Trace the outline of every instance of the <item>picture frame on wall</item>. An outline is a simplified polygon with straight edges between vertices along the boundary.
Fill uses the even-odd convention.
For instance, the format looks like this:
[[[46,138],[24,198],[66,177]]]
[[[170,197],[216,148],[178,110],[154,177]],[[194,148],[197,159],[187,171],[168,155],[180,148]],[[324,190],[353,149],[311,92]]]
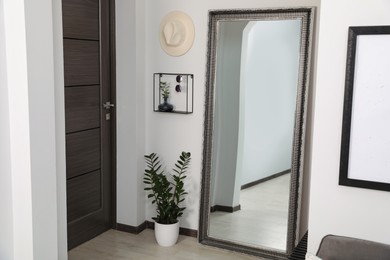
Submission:
[[[390,70],[390,26],[362,26],[358,27],[349,27],[347,58],[342,133],[340,163],[339,185],[386,191],[390,191]]]

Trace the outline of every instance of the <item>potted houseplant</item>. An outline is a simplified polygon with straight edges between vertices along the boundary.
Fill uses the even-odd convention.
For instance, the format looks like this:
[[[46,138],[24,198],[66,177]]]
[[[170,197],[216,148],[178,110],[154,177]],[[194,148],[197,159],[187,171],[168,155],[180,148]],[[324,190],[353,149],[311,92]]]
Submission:
[[[146,164],[147,166],[145,170],[144,181],[145,186],[144,190],[148,192],[148,198],[152,199],[152,204],[156,204],[156,210],[157,216],[152,218],[155,220],[155,236],[159,245],[164,246],[169,246],[174,245],[177,241],[179,233],[179,217],[181,217],[185,208],[180,206],[180,203],[184,201],[184,197],[187,193],[184,188],[184,183],[183,181],[186,177],[185,172],[186,174],[191,158],[191,154],[188,152],[182,152],[173,169],[174,174],[172,174],[170,180],[164,173],[159,158],[156,153],[152,153],[149,155],[145,155]]]
[[[159,104],[158,109],[162,112],[171,112],[173,109],[173,105],[167,102],[170,94],[170,85],[168,82],[162,81],[161,80],[160,85],[161,95],[164,101],[163,103]]]

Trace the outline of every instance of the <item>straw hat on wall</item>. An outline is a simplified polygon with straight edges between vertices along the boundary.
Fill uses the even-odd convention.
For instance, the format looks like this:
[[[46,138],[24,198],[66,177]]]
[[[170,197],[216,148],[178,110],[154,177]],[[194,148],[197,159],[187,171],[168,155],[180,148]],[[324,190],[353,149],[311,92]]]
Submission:
[[[186,14],[182,12],[178,11],[173,11],[165,16],[162,21],[160,25],[160,44],[162,48],[168,55],[175,56],[180,56],[185,54],[192,46],[194,39],[195,31],[193,22],[191,18]]]

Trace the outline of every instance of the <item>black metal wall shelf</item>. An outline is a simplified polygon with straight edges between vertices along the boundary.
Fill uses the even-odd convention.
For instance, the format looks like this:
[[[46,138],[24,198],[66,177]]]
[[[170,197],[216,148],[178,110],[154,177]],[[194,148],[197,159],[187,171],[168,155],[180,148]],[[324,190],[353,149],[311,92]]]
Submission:
[[[193,113],[193,88],[194,76],[193,74],[171,73],[154,73],[153,94],[153,108],[155,112],[177,113],[184,114],[189,114]]]

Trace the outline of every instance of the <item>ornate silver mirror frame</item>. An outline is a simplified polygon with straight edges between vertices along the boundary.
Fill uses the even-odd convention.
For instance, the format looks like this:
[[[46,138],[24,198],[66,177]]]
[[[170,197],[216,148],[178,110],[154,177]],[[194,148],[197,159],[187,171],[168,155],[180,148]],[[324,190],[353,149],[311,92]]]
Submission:
[[[208,55],[206,79],[205,107],[204,122],[204,135],[202,181],[199,232],[199,242],[206,245],[213,246],[267,258],[268,259],[287,259],[297,245],[300,216],[300,206],[303,171],[305,137],[306,117],[306,112],[308,92],[312,28],[314,12],[314,8],[309,7],[307,8],[279,9],[251,10],[217,10],[209,12]],[[297,88],[293,140],[290,191],[288,211],[287,240],[286,251],[257,246],[246,245],[209,236],[210,198],[214,127],[216,67],[217,53],[218,25],[220,21],[244,21],[242,20],[255,21],[286,20],[300,20],[301,25],[298,84]]]

